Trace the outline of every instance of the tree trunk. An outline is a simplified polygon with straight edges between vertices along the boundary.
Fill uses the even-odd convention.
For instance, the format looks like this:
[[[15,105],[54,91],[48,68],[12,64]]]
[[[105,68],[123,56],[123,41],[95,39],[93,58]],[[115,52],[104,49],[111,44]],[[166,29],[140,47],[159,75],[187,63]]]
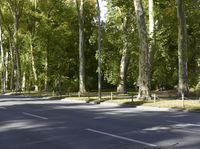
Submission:
[[[79,63],[80,61],[79,68],[79,92],[80,94],[84,94],[86,93],[85,84],[85,64],[84,47],[84,27],[83,10],[83,6],[84,0],[80,0],[80,3],[76,0],[77,9],[79,24]]]
[[[12,92],[14,89],[14,66],[15,60],[14,51],[11,41],[12,43],[11,38],[9,38],[9,45],[11,56],[11,67],[10,82],[10,91]]]
[[[48,89],[48,45],[46,51],[45,64],[45,81],[44,79],[45,83],[44,81],[45,85],[44,83],[45,87],[45,90],[47,93]]]
[[[153,48],[155,43],[154,36],[154,9],[153,11],[154,7],[153,0],[148,0],[149,2],[148,1],[149,5],[149,36],[150,40],[149,47],[149,55],[148,53],[149,57],[149,70],[150,80],[152,76],[152,64],[153,58],[152,60]],[[150,90],[151,88],[151,81],[149,84]]]
[[[26,89],[26,72],[23,73],[22,82],[22,91],[24,92]]]
[[[149,0],[149,35],[150,39],[149,50],[149,57],[151,61],[151,54],[153,49],[151,48],[153,48],[154,40],[154,17],[153,6],[154,8],[153,0]]]
[[[34,0],[30,1],[32,2],[36,10],[37,6],[38,0]]]
[[[7,29],[9,37],[8,38],[9,49],[8,50],[6,53],[5,68],[6,69],[5,72],[6,85],[6,89],[10,89],[11,93],[14,89],[14,85],[15,69],[14,71],[15,67],[15,58],[14,43],[13,39],[14,37],[14,33],[13,35],[12,30],[10,26],[9,25],[5,25],[6,30]],[[4,20],[3,17],[1,10],[0,9],[0,13],[2,20]],[[11,9],[11,5],[9,5],[10,10],[12,13],[13,15],[13,11]],[[9,83],[9,88],[8,85],[8,81]],[[8,77],[9,75],[10,77],[9,79]],[[9,62],[10,60],[10,64]],[[10,82],[9,80],[10,79]]]
[[[127,72],[129,60],[128,51],[128,32],[129,18],[125,17],[124,19],[123,28],[124,32],[123,39],[123,48],[121,61],[120,66],[120,73],[119,84],[117,88],[117,92],[122,94],[127,93],[127,87],[126,89],[127,81]]]
[[[4,50],[3,46],[2,31],[2,25],[0,20],[0,43],[1,57],[1,87],[2,93],[5,93],[6,87],[5,70],[5,63]]]
[[[35,64],[33,52],[33,46],[32,39],[30,39],[30,50],[31,64],[33,72],[35,82],[35,86],[34,84],[36,93],[38,91],[38,87],[37,82],[38,84],[38,78],[35,66]],[[30,38],[32,38],[31,36]]]
[[[21,91],[22,87],[22,82],[21,78],[22,80],[21,73],[21,60],[20,55],[19,42],[18,37],[19,21],[21,16],[21,12],[23,7],[24,1],[17,1],[13,3],[13,1],[9,0],[8,1],[8,5],[13,18],[13,29],[14,27],[13,35],[13,39],[14,43],[13,43],[15,55],[16,61],[16,91]]]
[[[18,32],[19,18],[17,14],[16,14],[13,16],[14,20],[14,42],[16,54],[16,91],[21,91],[22,87],[21,89],[22,86],[21,81],[21,62],[19,49],[18,36]]]
[[[151,98],[150,87],[150,71],[149,58],[148,53],[149,55],[149,50],[148,43],[146,26],[145,21],[143,8],[141,0],[134,0],[135,11],[136,13],[137,21],[139,36],[140,43],[139,60],[139,86],[138,99],[149,99]]]
[[[7,50],[6,54],[5,65],[5,82],[6,80],[5,84],[5,88],[7,91],[8,87],[8,75],[9,71],[8,73],[9,67],[9,62],[8,64],[9,60],[9,53]]]
[[[100,8],[99,1],[97,0],[98,17],[98,97],[100,101],[101,99],[102,94],[101,92],[101,88],[102,84],[101,83],[101,21]]]
[[[178,51],[179,69],[179,77],[178,90],[178,94],[180,95],[185,94],[183,95],[187,96],[189,92],[188,81],[188,77],[187,60],[188,62],[187,53],[187,36],[186,21],[184,9],[184,0],[177,0],[177,9],[178,27]]]

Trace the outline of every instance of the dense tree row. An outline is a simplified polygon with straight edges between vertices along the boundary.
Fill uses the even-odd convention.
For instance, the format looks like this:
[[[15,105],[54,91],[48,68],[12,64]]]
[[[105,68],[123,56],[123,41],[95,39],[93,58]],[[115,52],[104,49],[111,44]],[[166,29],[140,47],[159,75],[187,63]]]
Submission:
[[[0,37],[1,59],[1,88],[2,92],[11,91],[55,91],[62,93],[79,91],[81,94],[98,89],[98,71],[100,75],[99,80],[102,80],[102,89],[115,89],[120,93],[126,93],[128,90],[139,89],[138,97],[143,99],[151,97],[151,90],[160,89],[177,89],[178,93],[188,95],[189,88],[200,89],[200,82],[199,67],[200,63],[200,18],[200,1],[168,0],[163,1],[155,0],[107,0],[108,15],[104,22],[99,22],[100,18],[98,15],[98,0],[5,0],[1,0],[0,5]],[[98,68],[98,54],[101,53],[101,58],[99,62],[103,66]]]
[[[106,80],[114,85],[122,84],[119,80],[121,73],[119,73],[120,67],[120,59],[123,54],[124,36],[126,35],[122,26],[124,18],[125,19],[131,15],[131,19],[129,19],[128,41],[129,47],[128,49],[130,53],[128,55],[129,59],[127,75],[126,76],[128,84],[132,87],[133,84],[139,87],[144,86],[142,90],[146,90],[147,94],[142,98],[149,97],[147,88],[155,90],[156,89],[177,89],[180,94],[188,95],[188,87],[198,89],[199,75],[198,76],[199,69],[198,65],[199,57],[199,42],[200,37],[199,32],[199,20],[200,16],[199,5],[200,1],[175,1],[171,0],[163,1],[153,0],[146,1],[148,0],[139,1],[141,0],[129,0],[125,2],[114,0],[110,0],[108,3],[108,19],[106,23],[106,31],[105,36],[107,36],[104,42],[105,57],[104,70]],[[147,62],[149,62],[148,67],[142,66],[142,69],[147,69],[141,73],[141,69],[138,70],[141,65],[141,57],[139,61],[138,60],[139,55],[144,57],[145,53],[145,47],[148,54]],[[136,15],[142,17],[143,14],[145,19],[139,18],[141,20],[136,19]],[[146,33],[148,37],[148,42],[146,43],[145,35],[140,33]],[[139,32],[139,36],[137,30],[143,26],[142,32]],[[141,81],[148,86],[141,85]],[[142,78],[144,75],[146,75],[146,79]],[[149,77],[150,82],[146,81]],[[135,2],[135,11],[133,7]],[[139,95],[141,98],[141,93],[139,91]],[[144,19],[145,23],[142,23]],[[141,35],[143,39],[140,39]],[[137,11],[137,7],[139,7]],[[136,24],[140,23],[140,25]]]
[[[2,72],[6,72],[2,77],[6,81],[1,85],[5,84],[4,90],[20,91],[23,90],[44,90],[48,91],[57,90],[65,92],[78,90],[79,76],[78,72],[79,64],[78,50],[79,40],[79,32],[78,30],[79,26],[76,5],[73,1],[55,0],[46,1],[44,0],[39,1],[15,0],[5,0],[1,2],[1,18],[0,16],[2,32],[1,36],[2,40],[1,41],[4,53],[0,56],[4,59],[5,64],[1,64],[6,68]],[[85,54],[87,58],[86,63],[87,74],[95,74],[97,64],[93,63],[96,61],[95,55],[96,45],[93,43],[92,38],[96,31],[96,24],[94,20],[96,16],[96,10],[95,6],[96,2],[91,0],[84,3],[84,33],[85,31],[84,44]],[[87,87],[92,88],[96,78],[90,75],[85,78],[89,81]]]

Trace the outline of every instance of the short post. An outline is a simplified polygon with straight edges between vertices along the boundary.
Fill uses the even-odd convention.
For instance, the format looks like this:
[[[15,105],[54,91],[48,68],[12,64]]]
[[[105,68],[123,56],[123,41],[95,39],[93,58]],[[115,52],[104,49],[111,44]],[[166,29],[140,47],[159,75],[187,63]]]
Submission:
[[[55,91],[53,89],[52,95],[55,96]]]
[[[88,91],[87,97],[88,95],[88,101],[90,99],[90,95]]]
[[[113,92],[111,92],[111,100],[113,100]]]
[[[131,96],[132,102],[133,104],[133,93]]]
[[[156,94],[154,92],[154,104],[156,104]]]
[[[182,107],[184,108],[185,107],[184,100],[184,93],[180,94],[182,95]]]

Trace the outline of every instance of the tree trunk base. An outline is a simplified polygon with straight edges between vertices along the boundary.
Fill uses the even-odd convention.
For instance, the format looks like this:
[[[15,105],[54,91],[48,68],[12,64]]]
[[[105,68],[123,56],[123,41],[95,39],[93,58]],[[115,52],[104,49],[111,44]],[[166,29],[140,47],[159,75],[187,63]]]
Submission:
[[[139,91],[137,98],[139,100],[151,100],[152,98],[149,91]]]
[[[128,93],[127,92],[126,88],[122,85],[120,84],[117,88],[117,93],[124,94]]]
[[[83,91],[79,91],[78,94],[80,96],[86,96],[87,95],[87,91],[85,90]]]
[[[35,90],[34,88],[35,92],[36,92],[40,91],[39,90],[38,86],[36,84],[35,86]]]
[[[180,98],[183,94],[185,96],[183,97],[188,97],[189,95],[189,89],[187,88],[183,89],[178,89],[178,95]]]

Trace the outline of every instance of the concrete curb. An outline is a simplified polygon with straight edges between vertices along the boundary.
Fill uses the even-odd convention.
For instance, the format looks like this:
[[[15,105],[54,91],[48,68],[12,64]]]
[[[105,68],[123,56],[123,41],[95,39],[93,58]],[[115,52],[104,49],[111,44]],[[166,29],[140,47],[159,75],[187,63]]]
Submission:
[[[144,106],[136,106],[136,109],[148,111],[164,111],[162,112],[167,111],[171,111],[171,109],[169,108],[162,108],[158,107]]]
[[[158,107],[146,106],[135,106],[135,107],[130,105],[129,107],[129,105],[125,105],[114,103],[105,102],[101,102],[100,105],[108,106],[117,107],[134,108],[138,110],[145,111],[159,111],[163,112],[161,111],[166,112],[164,111],[168,112],[172,111],[170,112],[184,111],[180,109],[162,108]],[[64,98],[66,99],[62,99],[62,101],[76,102],[80,103],[91,104],[91,105],[93,104],[97,105],[96,104],[93,100],[93,102],[86,103],[88,102],[74,99],[68,99]]]
[[[104,102],[100,104],[104,105],[108,105],[119,106],[123,107],[134,108],[138,110],[145,111],[172,111],[172,109],[170,108],[162,108],[158,107],[146,106],[137,106],[125,105],[114,103],[112,103]]]
[[[72,102],[83,103],[87,103],[85,101],[81,100],[71,99],[65,98],[60,100],[63,102],[63,101]]]

